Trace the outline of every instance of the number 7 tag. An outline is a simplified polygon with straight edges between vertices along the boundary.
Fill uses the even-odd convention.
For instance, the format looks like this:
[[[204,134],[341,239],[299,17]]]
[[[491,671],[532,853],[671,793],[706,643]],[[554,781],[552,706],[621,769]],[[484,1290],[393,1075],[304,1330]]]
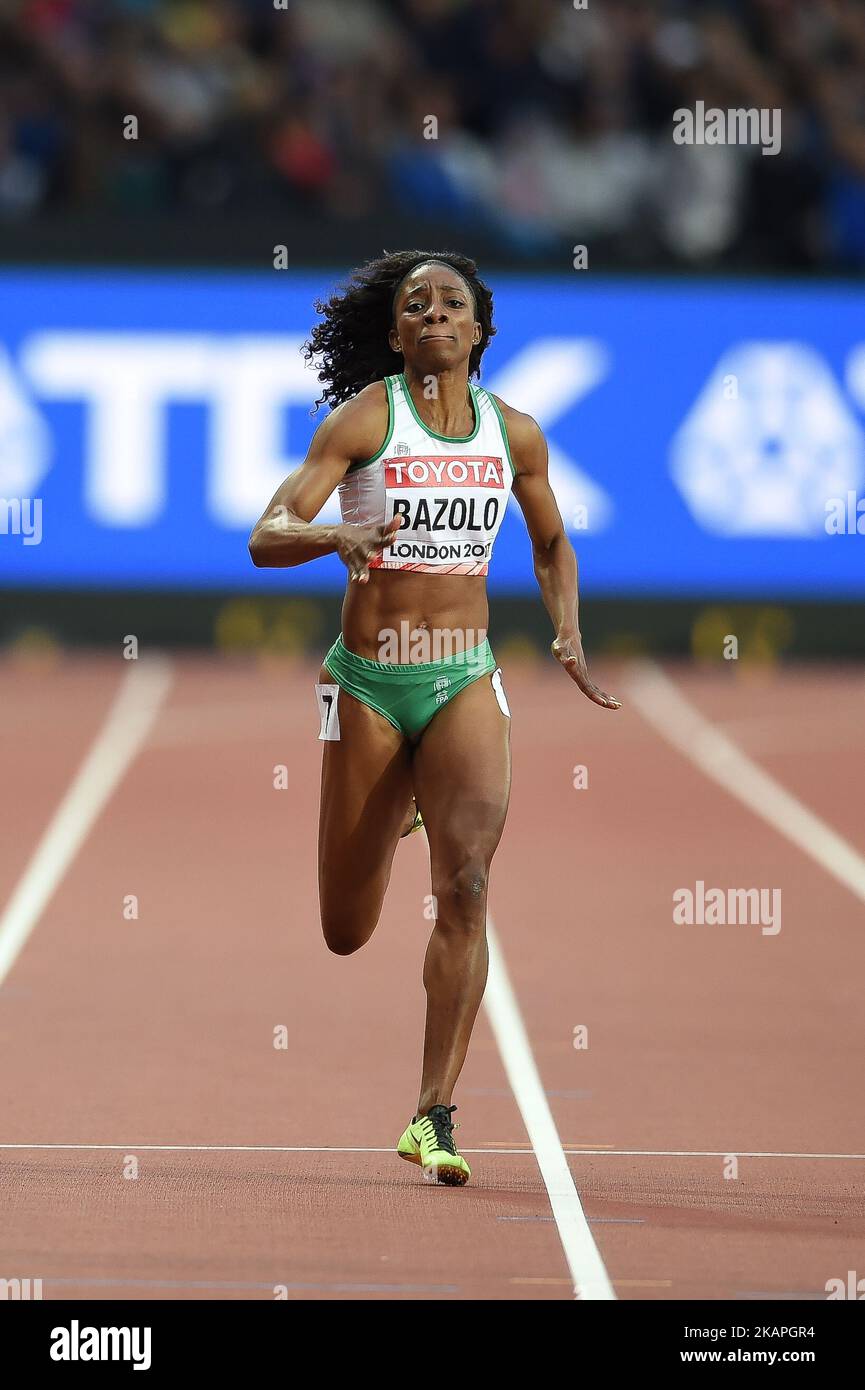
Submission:
[[[319,684],[315,686],[320,716],[320,731],[318,737],[319,741],[340,741],[340,730],[338,712],[338,701],[339,685],[334,683]]]

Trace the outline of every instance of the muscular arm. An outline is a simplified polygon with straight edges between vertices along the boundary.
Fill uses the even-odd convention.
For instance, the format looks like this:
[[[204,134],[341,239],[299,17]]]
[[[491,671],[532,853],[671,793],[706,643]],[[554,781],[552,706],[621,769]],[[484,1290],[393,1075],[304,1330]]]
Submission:
[[[252,531],[249,542],[249,551],[254,564],[260,567],[292,567],[338,550],[354,577],[361,577],[362,567],[356,573],[348,558],[356,558],[357,546],[370,538],[366,535],[380,528],[311,524],[325,502],[339,484],[353,460],[371,457],[378,450],[385,435],[388,420],[386,391],[383,383],[374,383],[331,413],[317,429],[304,462],[280,486]]]
[[[534,420],[499,401],[508,434],[516,475],[512,490],[524,516],[532,545],[534,569],[543,601],[556,633],[552,646],[553,653],[583,692],[596,703],[606,708],[620,708],[620,701],[600,690],[589,678],[579,628],[578,572],[576,555],[567,537],[557,503],[549,483],[547,446],[542,432]]]

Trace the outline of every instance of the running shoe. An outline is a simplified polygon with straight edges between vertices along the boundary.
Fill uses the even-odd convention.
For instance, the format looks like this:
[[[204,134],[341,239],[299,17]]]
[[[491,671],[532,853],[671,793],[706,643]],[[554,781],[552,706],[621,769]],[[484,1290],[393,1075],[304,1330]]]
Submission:
[[[449,1117],[458,1107],[436,1104],[423,1116],[415,1116],[401,1137],[397,1149],[399,1156],[422,1167],[424,1180],[446,1185],[464,1185],[472,1174],[465,1159],[458,1153],[452,1136],[455,1126]]]
[[[400,838],[405,838],[423,828],[424,824],[421,814],[417,808],[414,802],[411,804],[415,805],[415,815],[413,820],[401,833]]]

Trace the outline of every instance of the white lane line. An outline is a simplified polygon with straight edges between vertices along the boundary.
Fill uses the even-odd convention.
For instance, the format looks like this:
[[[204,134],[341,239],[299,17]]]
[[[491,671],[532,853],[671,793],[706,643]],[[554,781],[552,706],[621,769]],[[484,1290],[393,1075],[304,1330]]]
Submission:
[[[865,858],[824,821],[818,817],[706,719],[679,690],[672,680],[654,662],[638,663],[628,685],[629,695],[645,719],[666,741],[685,755],[701,770],[810,857],[865,903]]]
[[[722,1151],[666,1151],[644,1150],[604,1150],[566,1149],[567,1153],[598,1157],[617,1156],[636,1156],[698,1158],[702,1157],[711,1158],[735,1156],[745,1158],[767,1158],[817,1160],[847,1159],[860,1161],[865,1160],[865,1154],[821,1153],[811,1153],[772,1151],[748,1151],[732,1148]]]
[[[0,1150],[119,1151],[130,1153],[145,1151],[165,1152],[268,1153],[288,1153],[337,1154],[348,1153],[393,1154],[393,1147],[290,1146],[284,1145],[212,1145],[172,1144],[42,1143],[2,1142]],[[628,1156],[690,1158],[710,1158],[725,1157],[807,1160],[838,1160],[865,1161],[865,1154],[837,1153],[809,1153],[778,1151],[747,1151],[731,1147],[722,1151],[684,1151],[585,1149],[564,1145],[561,1150],[567,1155],[604,1158]],[[503,1155],[531,1157],[533,1151],[523,1148],[474,1149],[466,1148],[461,1152],[483,1155]]]
[[[585,1216],[536,1066],[520,1012],[508,975],[503,955],[492,920],[488,917],[489,970],[484,1003],[508,1079],[537,1159],[574,1286],[575,1298],[583,1300],[614,1300],[616,1296]]]
[[[172,681],[169,663],[158,657],[131,662],[105,721],[34,852],[0,918],[0,984],[4,980],[91,829],[147,737]]]

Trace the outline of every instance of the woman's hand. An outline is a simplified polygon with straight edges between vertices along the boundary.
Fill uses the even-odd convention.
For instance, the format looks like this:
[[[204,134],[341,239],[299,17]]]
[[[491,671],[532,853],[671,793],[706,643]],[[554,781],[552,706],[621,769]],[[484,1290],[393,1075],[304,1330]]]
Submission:
[[[621,709],[621,702],[616,698],[600,690],[590,679],[579,633],[560,633],[551,645],[552,653],[564,667],[571,678],[592,701],[604,708],[613,709]]]
[[[361,525],[348,524],[337,527],[337,553],[349,571],[350,580],[365,584],[369,578],[368,561],[390,544],[402,523],[402,518],[397,514],[387,524]]]

